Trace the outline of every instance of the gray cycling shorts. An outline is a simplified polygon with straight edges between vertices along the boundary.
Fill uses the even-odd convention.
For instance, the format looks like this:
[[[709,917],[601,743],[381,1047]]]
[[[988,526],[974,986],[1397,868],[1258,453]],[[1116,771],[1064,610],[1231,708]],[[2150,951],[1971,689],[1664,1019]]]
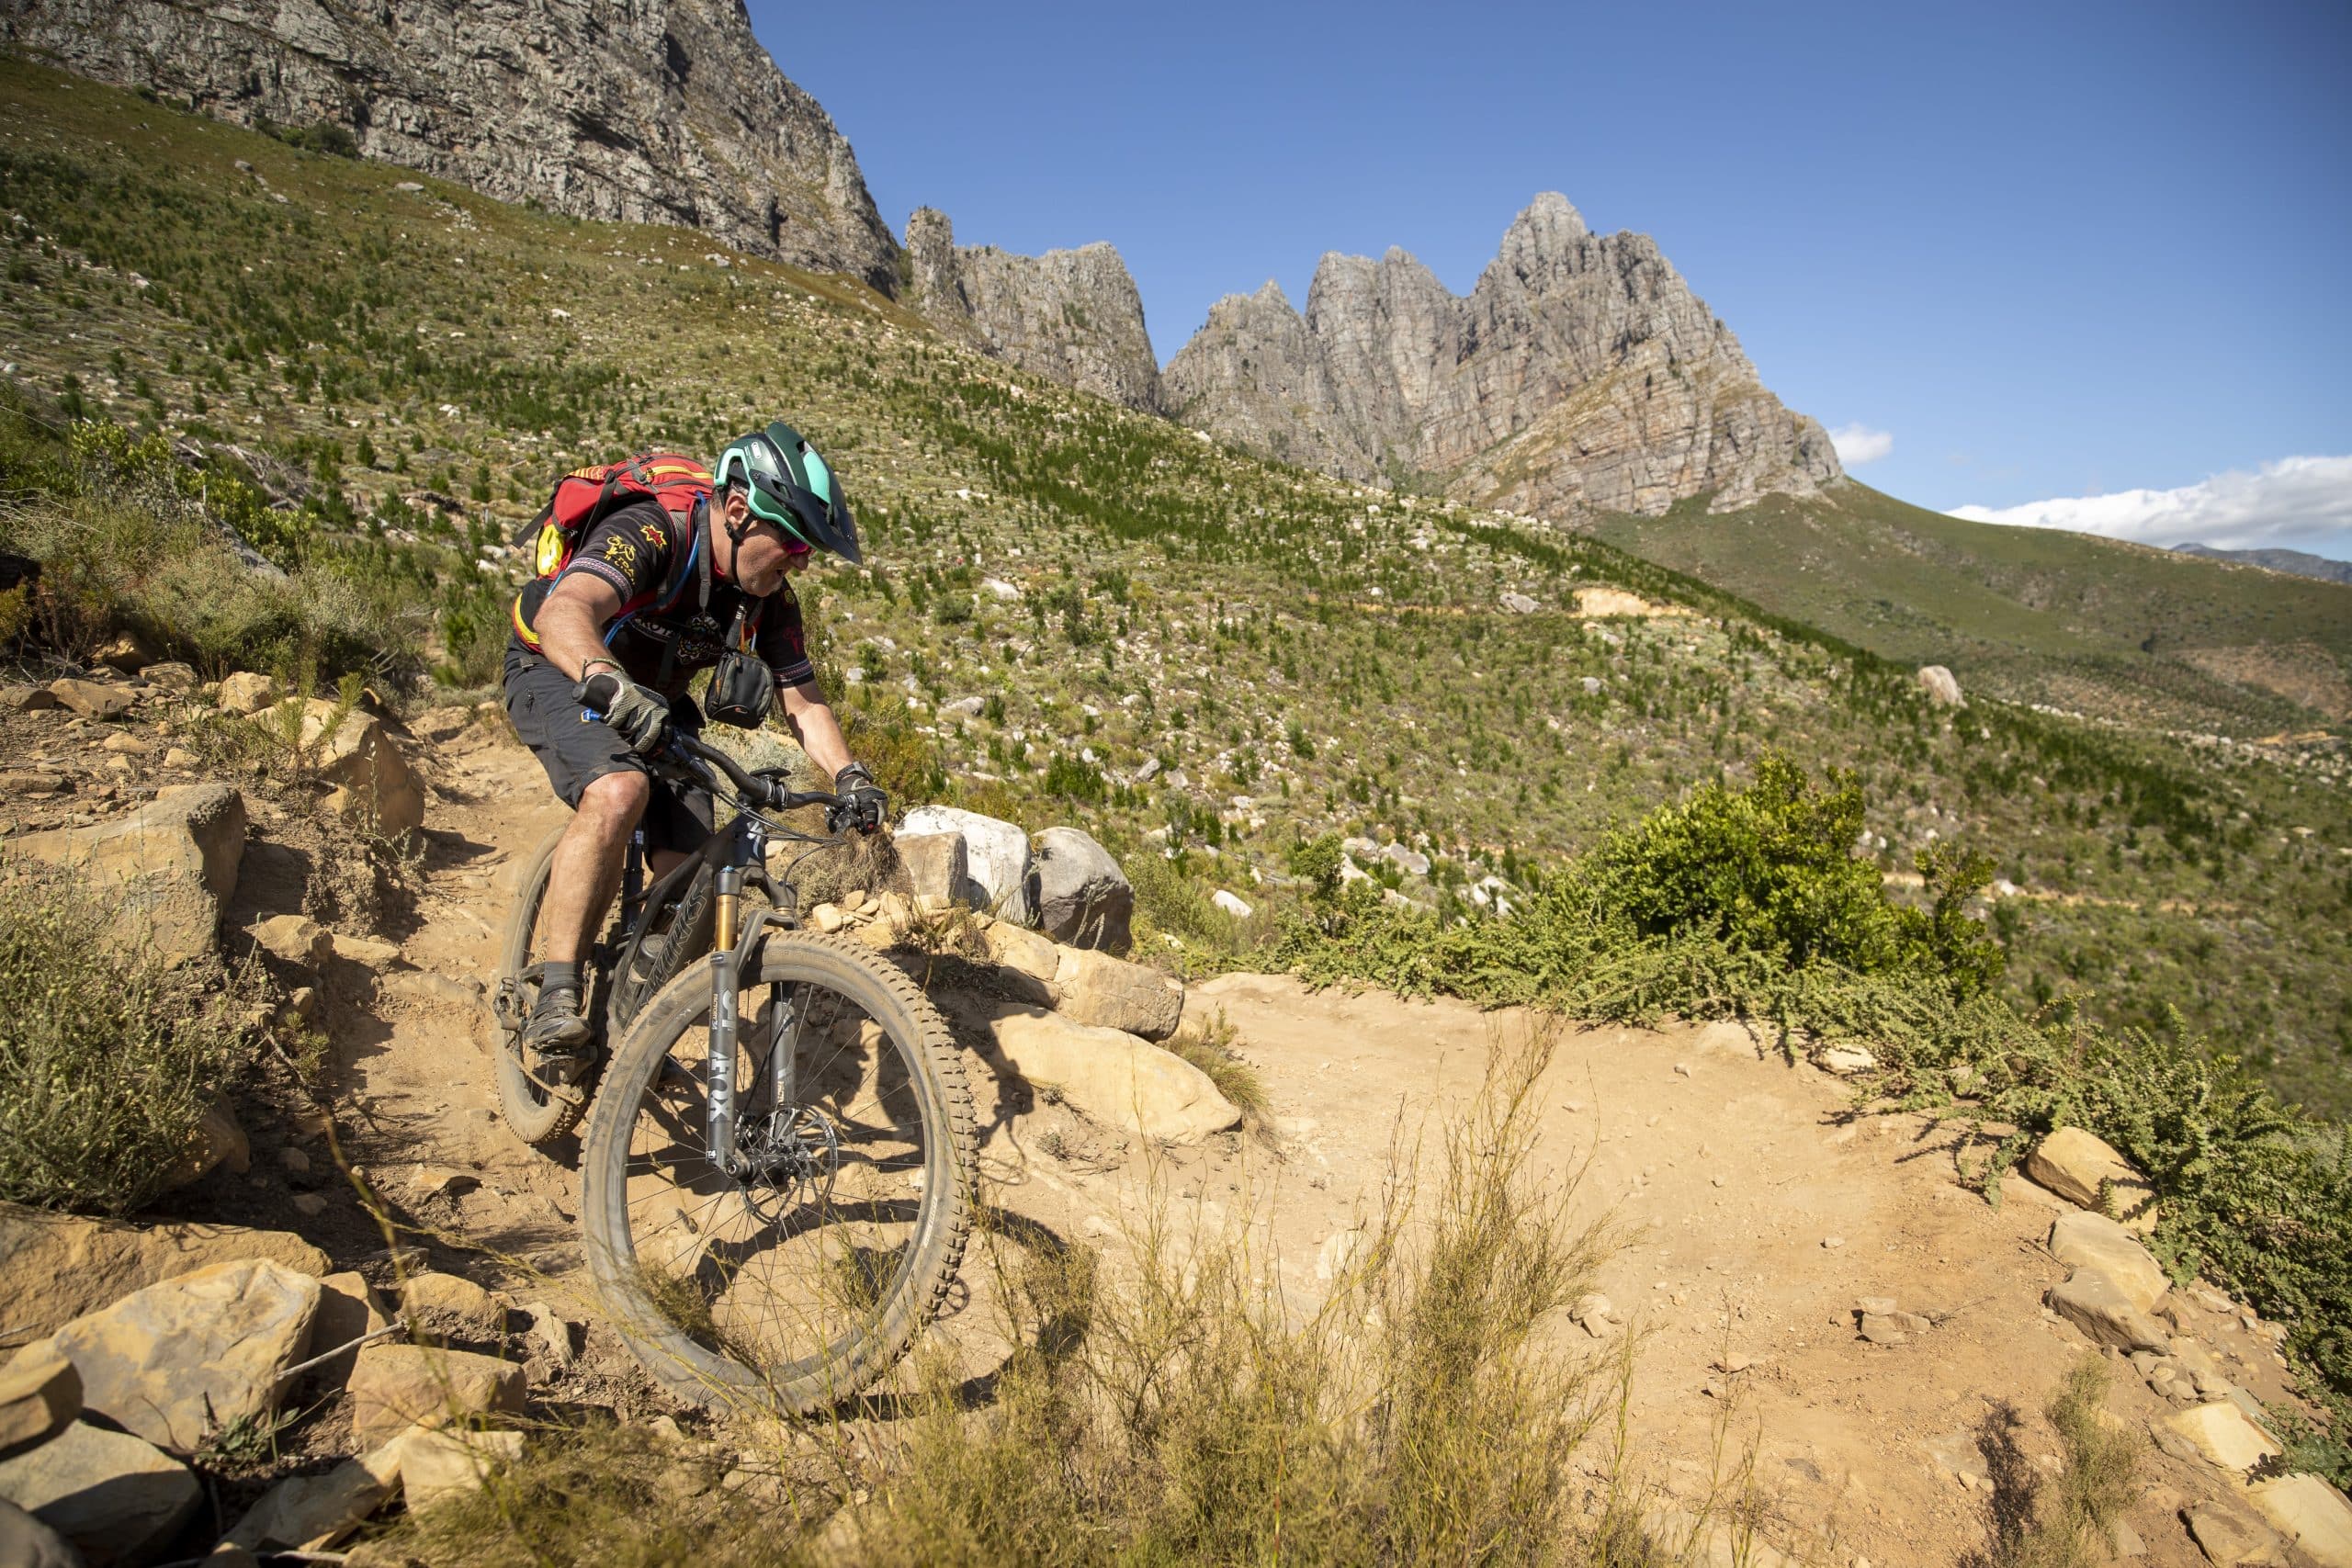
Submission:
[[[596,779],[619,771],[649,772],[645,762],[616,732],[588,714],[572,696],[573,682],[543,659],[510,649],[504,666],[504,708],[518,736],[541,762],[558,796],[575,810],[585,788]],[[713,805],[707,792],[676,787],[656,777],[642,824],[649,848],[690,852],[702,847],[713,830]],[[700,715],[689,696],[673,700],[673,721],[689,729],[698,729]]]

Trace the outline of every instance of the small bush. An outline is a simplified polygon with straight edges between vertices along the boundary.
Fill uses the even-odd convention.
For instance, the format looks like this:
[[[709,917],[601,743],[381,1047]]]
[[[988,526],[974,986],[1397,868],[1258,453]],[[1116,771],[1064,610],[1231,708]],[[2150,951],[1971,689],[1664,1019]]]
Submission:
[[[113,912],[68,874],[16,863],[0,863],[0,1199],[49,1208],[117,1214],[136,1210],[164,1190],[175,1167],[190,1151],[210,1097],[237,1079],[249,1062],[251,1043],[240,1015],[254,997],[248,985],[210,964],[169,967],[152,953],[128,952],[102,940]]]
[[[2140,1439],[2107,1415],[2104,1407],[2109,1375],[2102,1359],[2093,1352],[2077,1359],[2045,1413],[2061,1443],[2063,1464],[2055,1475],[2039,1482],[2015,1448],[2014,1417],[1987,1433],[1996,1489],[1996,1539],[1991,1551],[1973,1560],[1977,1568],[2090,1568],[2112,1560],[2114,1527],[2134,1495]]]

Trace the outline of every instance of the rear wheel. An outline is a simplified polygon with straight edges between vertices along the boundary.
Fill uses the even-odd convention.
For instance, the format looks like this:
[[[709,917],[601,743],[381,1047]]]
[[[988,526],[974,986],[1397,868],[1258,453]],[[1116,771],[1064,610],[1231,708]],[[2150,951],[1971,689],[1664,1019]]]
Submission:
[[[582,1097],[577,1102],[551,1094],[525,1070],[520,1036],[541,991],[537,967],[545,956],[539,918],[544,903],[551,863],[565,829],[559,827],[539,845],[519,885],[516,900],[509,918],[494,1002],[499,1036],[492,1067],[503,1117],[513,1132],[526,1144],[542,1146],[571,1133],[584,1115],[593,1079],[576,1086]],[[586,1016],[595,1021],[602,1012],[605,982],[593,971],[582,976],[591,992],[585,999]]]
[[[699,1402],[803,1413],[837,1403],[868,1387],[901,1358],[951,1289],[971,1228],[974,1119],[963,1063],[940,1016],[909,977],[872,951],[843,939],[782,931],[768,938],[741,987],[735,1081],[739,1169],[722,1170],[707,1154],[709,968],[697,964],[665,986],[639,1016],[610,1063],[585,1134],[582,1210],[590,1268],[608,1313],[650,1370],[677,1395]],[[779,1103],[770,1066],[787,1051],[793,1088]]]

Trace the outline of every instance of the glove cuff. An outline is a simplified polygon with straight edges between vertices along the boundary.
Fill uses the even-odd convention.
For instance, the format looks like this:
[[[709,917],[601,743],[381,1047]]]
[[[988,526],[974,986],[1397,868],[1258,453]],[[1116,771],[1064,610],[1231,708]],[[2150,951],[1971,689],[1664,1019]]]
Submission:
[[[833,779],[833,793],[841,794],[854,786],[876,787],[876,782],[869,768],[864,762],[853,761],[838,771]]]

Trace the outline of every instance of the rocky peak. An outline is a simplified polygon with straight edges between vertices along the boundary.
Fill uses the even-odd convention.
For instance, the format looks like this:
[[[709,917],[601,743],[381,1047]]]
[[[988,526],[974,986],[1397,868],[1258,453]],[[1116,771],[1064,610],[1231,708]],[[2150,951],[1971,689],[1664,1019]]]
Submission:
[[[378,0],[368,6],[282,5],[262,0],[189,6],[178,0],[15,0],[0,17],[0,37],[23,52],[102,81],[150,89],[237,123],[337,124],[351,131],[364,155],[446,177],[505,201],[531,199],[576,217],[695,227],[731,247],[818,271],[848,273],[888,293],[896,287],[896,247],[869,195],[849,145],[814,98],[785,77],[753,36],[741,0]]]
[[[1645,234],[1593,235],[1565,197],[1544,192],[1515,219],[1468,299],[1454,296],[1414,256],[1393,247],[1380,260],[1329,254],[1317,266],[1305,317],[1224,301],[1168,368],[1166,382],[1177,417],[1239,442],[1369,483],[1407,469],[1438,480],[1460,499],[1556,512],[1581,505],[1655,513],[1687,496],[1713,492],[1718,509],[1744,505],[1768,491],[1806,493],[1840,474],[1826,436],[1814,421],[1789,412],[1763,388],[1737,343]],[[1284,391],[1251,383],[1276,374]]]
[[[1030,258],[989,246],[957,247],[949,218],[924,207],[910,217],[906,243],[910,263],[910,303],[935,325],[1014,365],[1136,409],[1156,412],[1162,409],[1161,376],[1147,333],[1141,298],[1116,249],[1101,241]]]

